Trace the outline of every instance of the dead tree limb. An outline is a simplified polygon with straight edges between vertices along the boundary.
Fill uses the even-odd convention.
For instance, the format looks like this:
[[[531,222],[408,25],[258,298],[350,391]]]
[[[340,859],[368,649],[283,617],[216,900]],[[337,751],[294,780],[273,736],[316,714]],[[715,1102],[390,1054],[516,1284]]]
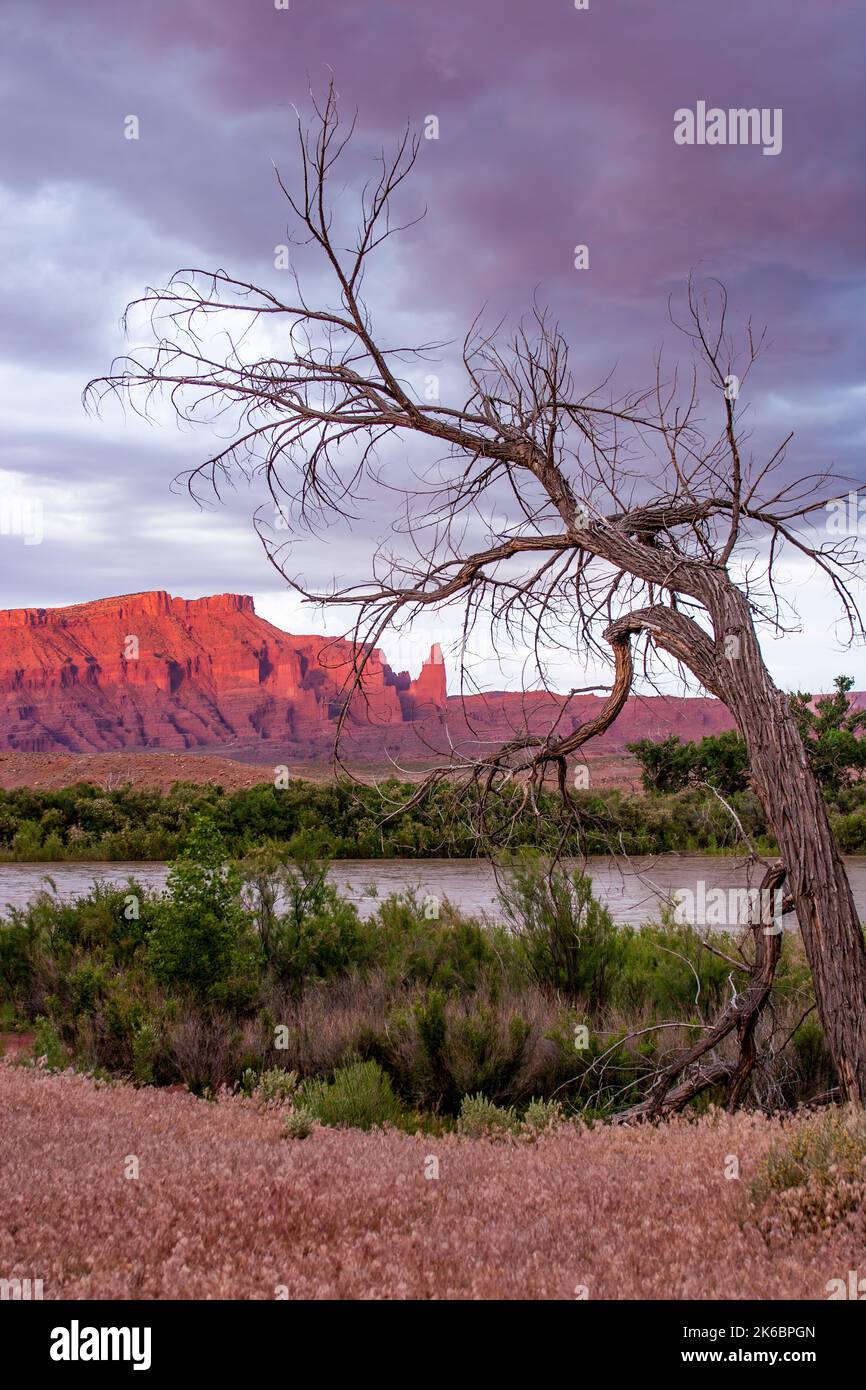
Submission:
[[[144,410],[162,392],[185,422],[219,424],[228,441],[187,479],[192,491],[205,482],[217,490],[239,472],[259,475],[292,535],[314,535],[362,512],[371,489],[380,508],[393,503],[392,535],[370,559],[368,581],[314,594],[290,569],[291,555],[260,516],[259,528],[271,562],[306,599],[348,612],[356,657],[344,709],[359,690],[379,639],[398,623],[459,603],[465,639],[481,620],[535,657],[544,682],[543,651],[568,652],[574,661],[615,657],[618,702],[624,697],[625,645],[640,643],[645,675],[672,669],[692,676],[729,708],[748,748],[752,780],[778,848],[814,980],[819,1013],[844,1098],[866,1102],[866,947],[846,872],[787,697],[774,685],[762,657],[757,630],[791,631],[791,613],[779,590],[780,556],[804,557],[835,595],[852,637],[865,635],[852,585],[865,571],[857,536],[823,537],[811,525],[844,484],[830,472],[783,474],[790,433],[763,457],[751,458],[744,423],[746,387],[763,339],[749,325],[737,341],[729,331],[725,288],[688,283],[682,329],[693,361],[689,373],[667,370],[659,353],[650,385],[618,394],[610,384],[577,386],[564,333],[537,303],[512,331],[473,323],[457,356],[448,343],[388,344],[377,337],[362,292],[369,259],[401,228],[389,210],[410,174],[420,147],[407,131],[362,193],[355,243],[345,247],[330,191],[348,141],[332,87],[307,132],[299,127],[299,177],[279,181],[303,244],[319,254],[334,286],[334,302],[311,304],[295,274],[288,298],[218,271],[183,270],[130,306],[150,322],[151,342],[130,352],[84,393],[90,405],[117,393]],[[564,787],[563,763],[586,739],[552,731],[545,737],[516,735],[494,758],[455,757],[457,775],[474,777],[491,790],[517,774],[532,783],[554,765]],[[439,355],[464,372],[466,396],[462,403],[422,399],[408,376]],[[750,1020],[765,992],[766,955],[745,1003],[725,1021],[752,1047]],[[251,327],[265,323],[281,328],[281,356],[257,355]],[[406,441],[420,446],[408,480]],[[666,1104],[695,1087],[667,1090]],[[492,527],[489,506],[508,517]]]

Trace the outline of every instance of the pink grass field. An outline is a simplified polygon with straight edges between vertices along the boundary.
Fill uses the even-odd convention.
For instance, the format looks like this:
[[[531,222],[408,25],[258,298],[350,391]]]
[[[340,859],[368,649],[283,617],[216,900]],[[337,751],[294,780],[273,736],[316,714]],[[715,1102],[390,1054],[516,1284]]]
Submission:
[[[319,1299],[328,1298],[625,1299],[827,1298],[826,1282],[866,1263],[861,1241],[849,1231],[768,1243],[752,1223],[747,1189],[757,1162],[780,1132],[781,1122],[745,1114],[639,1129],[566,1127],[531,1143],[317,1129],[304,1141],[282,1139],[280,1113],[237,1098],[210,1104],[187,1093],[104,1085],[70,1073],[59,1075],[0,1063],[0,1277],[43,1279],[45,1298]],[[740,1180],[724,1178],[729,1154],[740,1159]],[[139,1159],[138,1179],[123,1176],[130,1154]],[[439,1160],[439,1180],[425,1177],[431,1155]]]

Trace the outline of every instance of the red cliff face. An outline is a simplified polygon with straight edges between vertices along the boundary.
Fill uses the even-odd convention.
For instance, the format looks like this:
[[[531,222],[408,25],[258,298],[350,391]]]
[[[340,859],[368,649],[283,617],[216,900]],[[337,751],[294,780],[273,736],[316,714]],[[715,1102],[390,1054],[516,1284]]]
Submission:
[[[251,597],[231,594],[186,601],[157,590],[58,609],[25,609],[0,612],[0,750],[93,752],[148,748],[175,750],[220,747],[254,761],[327,760],[355,654],[350,642],[313,635],[292,637],[256,615]],[[486,753],[527,724],[533,732],[546,732],[554,723],[562,736],[598,712],[601,696],[574,696],[563,711],[561,697],[528,691],[448,697],[442,651],[435,644],[416,679],[392,670],[379,650],[370,655],[361,689],[354,694],[344,734],[347,749],[354,757],[408,762],[459,752]],[[643,737],[695,739],[733,727],[731,717],[719,701],[710,698],[632,697],[607,735],[586,748],[588,754],[621,752],[627,743]]]
[[[107,599],[60,609],[29,609],[0,612],[0,749],[92,751],[132,747],[183,748],[267,740],[302,744],[331,733],[343,701],[344,686],[351,674],[354,651],[348,642],[313,636],[290,636],[257,616],[250,596],[228,594],[196,600],[177,599],[161,591]],[[414,718],[413,683],[405,680],[406,694],[378,651],[373,653],[350,709],[350,723],[372,728],[398,724]],[[426,710],[433,696],[425,685],[422,702]],[[445,704],[444,680],[437,696]]]

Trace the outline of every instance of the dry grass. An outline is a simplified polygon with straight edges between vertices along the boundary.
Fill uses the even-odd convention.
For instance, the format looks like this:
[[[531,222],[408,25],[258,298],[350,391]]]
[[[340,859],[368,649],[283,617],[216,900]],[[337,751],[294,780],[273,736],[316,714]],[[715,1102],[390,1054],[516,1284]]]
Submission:
[[[581,1284],[592,1298],[825,1298],[827,1281],[858,1266],[858,1242],[851,1233],[817,1234],[769,1242],[752,1222],[747,1190],[759,1162],[780,1135],[781,1123],[746,1114],[641,1130],[563,1128],[530,1143],[316,1129],[304,1141],[283,1139],[281,1113],[234,1097],[213,1105],[185,1093],[102,1085],[70,1073],[57,1076],[3,1063],[0,1067],[0,1276],[43,1278],[46,1298],[274,1298],[282,1285],[292,1298],[574,1298]],[[732,1153],[740,1159],[740,1181],[725,1180],[725,1164]],[[139,1159],[139,1179],[123,1176],[131,1154]],[[439,1179],[425,1178],[433,1156],[439,1163]]]

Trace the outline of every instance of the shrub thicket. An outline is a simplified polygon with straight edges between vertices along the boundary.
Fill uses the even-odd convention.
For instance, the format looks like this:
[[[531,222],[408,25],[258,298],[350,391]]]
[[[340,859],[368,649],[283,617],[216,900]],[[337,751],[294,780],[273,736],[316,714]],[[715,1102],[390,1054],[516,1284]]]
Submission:
[[[502,896],[508,925],[499,927],[468,917],[447,901],[433,920],[413,892],[386,897],[368,921],[336,893],[306,842],[292,859],[272,843],[232,864],[215,820],[200,811],[160,895],[132,881],[121,889],[97,885],[75,902],[62,902],[49,884],[26,906],[0,920],[0,1011],[7,1027],[38,1028],[40,1054],[54,1067],[74,1063],[152,1085],[181,1082],[200,1094],[235,1086],[266,1101],[286,1099],[300,1082],[304,1109],[319,1118],[355,1108],[382,1123],[402,1112],[414,1122],[455,1123],[467,1096],[521,1116],[528,1107],[553,1099],[569,1114],[603,1115],[636,1099],[647,1074],[689,1038],[728,997],[732,944],[718,938],[725,960],[707,950],[695,932],[668,924],[620,930],[592,897],[590,881],[522,853],[510,866]],[[821,1031],[810,1012],[810,978],[795,938],[785,939],[772,1024],[788,1044],[755,1073],[755,1098],[766,1106],[784,1106],[826,1091],[835,1084]]]

